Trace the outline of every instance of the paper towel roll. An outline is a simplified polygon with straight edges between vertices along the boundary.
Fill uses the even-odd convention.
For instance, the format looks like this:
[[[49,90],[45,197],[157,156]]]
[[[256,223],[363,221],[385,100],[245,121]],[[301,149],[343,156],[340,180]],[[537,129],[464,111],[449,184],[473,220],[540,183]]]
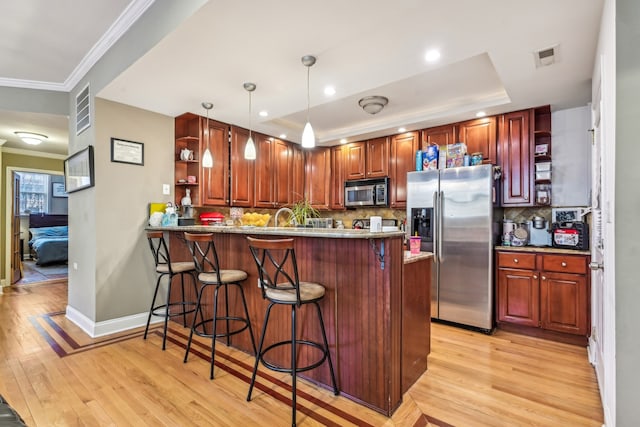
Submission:
[[[380,216],[371,216],[370,219],[370,231],[373,232],[381,232],[382,230],[382,217]]]

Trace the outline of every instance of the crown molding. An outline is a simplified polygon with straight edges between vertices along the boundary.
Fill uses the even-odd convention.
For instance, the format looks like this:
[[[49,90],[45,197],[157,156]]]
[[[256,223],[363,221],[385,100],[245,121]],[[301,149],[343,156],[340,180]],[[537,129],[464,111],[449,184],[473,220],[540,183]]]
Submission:
[[[0,152],[10,154],[22,155],[34,157],[39,157],[55,159],[61,160],[65,160],[68,156],[66,155],[35,151],[31,150],[20,149],[14,148],[2,148],[0,143]]]
[[[128,30],[139,18],[156,0],[133,0],[118,18],[84,57],[63,83],[27,80],[4,78],[0,78],[0,86],[15,87],[19,88],[70,92],[99,60]]]

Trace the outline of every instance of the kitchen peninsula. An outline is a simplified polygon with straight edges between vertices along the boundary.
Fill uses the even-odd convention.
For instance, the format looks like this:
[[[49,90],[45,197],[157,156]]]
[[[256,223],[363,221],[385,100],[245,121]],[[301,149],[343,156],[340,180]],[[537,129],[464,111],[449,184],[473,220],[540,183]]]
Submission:
[[[250,227],[197,226],[148,227],[149,230],[164,230],[169,237],[172,260],[188,260],[190,256],[182,232],[213,232],[217,251],[223,269],[243,269],[248,275],[244,289],[253,329],[260,332],[264,317],[265,302],[257,285],[258,279],[256,268],[248,247],[246,236],[265,238],[294,238],[297,261],[301,280],[321,283],[327,290],[321,305],[339,389],[342,395],[389,416],[401,403],[403,394],[427,368],[427,358],[430,347],[430,283],[431,253],[411,255],[403,250],[404,232],[370,232],[365,230],[321,229],[286,227]],[[286,339],[290,333],[290,314],[287,309],[272,312],[266,343]],[[304,307],[299,318],[301,332],[313,340],[320,339],[320,330],[315,316],[307,315]],[[327,364],[303,374],[307,379],[325,385],[331,384]],[[231,345],[251,354],[251,346],[247,333],[233,336]],[[316,357],[302,352],[299,364]],[[238,310],[240,301],[230,301],[230,311]]]

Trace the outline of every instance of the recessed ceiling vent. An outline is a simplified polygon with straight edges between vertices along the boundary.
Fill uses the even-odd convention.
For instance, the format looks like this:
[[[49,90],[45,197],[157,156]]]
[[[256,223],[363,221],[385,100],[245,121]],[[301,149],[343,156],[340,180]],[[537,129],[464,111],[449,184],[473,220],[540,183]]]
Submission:
[[[90,112],[90,93],[89,86],[88,84],[84,89],[80,91],[76,97],[76,135],[78,135],[90,126],[91,121]]]
[[[534,52],[534,57],[536,68],[538,68],[551,65],[557,62],[558,56],[558,45],[547,48]]]

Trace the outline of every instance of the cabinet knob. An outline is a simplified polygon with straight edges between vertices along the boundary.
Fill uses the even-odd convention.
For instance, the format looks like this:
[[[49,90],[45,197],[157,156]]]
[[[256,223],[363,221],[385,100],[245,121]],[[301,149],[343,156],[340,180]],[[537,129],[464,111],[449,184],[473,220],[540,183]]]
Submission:
[[[515,262],[513,263],[517,263],[520,261],[516,258],[515,257],[513,261]]]
[[[565,262],[563,262],[561,263],[562,267],[566,267],[567,265],[567,263]]]
[[[538,276],[534,274],[533,277],[534,279],[538,279]]]
[[[546,280],[546,276],[542,276],[541,278],[542,280]]]

